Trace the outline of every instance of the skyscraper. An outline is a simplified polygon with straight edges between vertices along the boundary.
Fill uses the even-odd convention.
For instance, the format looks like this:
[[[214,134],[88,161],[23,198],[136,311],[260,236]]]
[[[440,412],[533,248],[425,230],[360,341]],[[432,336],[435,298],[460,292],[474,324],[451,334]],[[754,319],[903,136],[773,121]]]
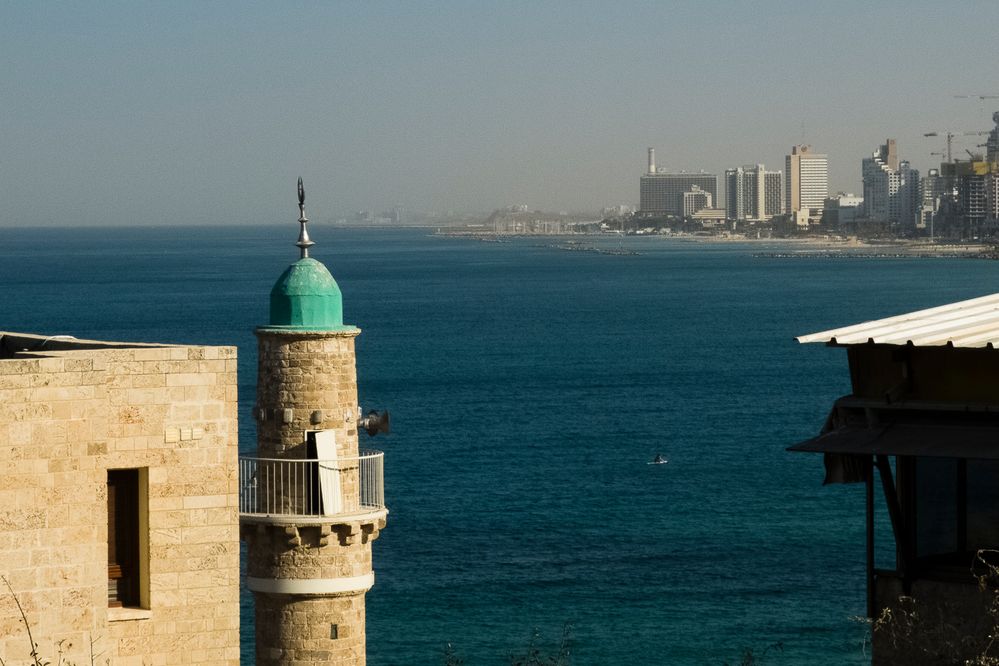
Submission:
[[[944,183],[937,169],[929,169],[928,174],[920,179],[920,208],[917,226],[929,229],[933,236],[935,219],[941,204],[942,196],[944,192]]]
[[[640,213],[651,215],[670,215],[679,217],[684,215],[684,193],[691,192],[694,186],[711,195],[711,201],[717,200],[717,175],[703,172],[695,173],[682,172],[678,173],[669,173],[656,170],[654,149],[649,148],[648,172],[640,178]]]
[[[725,170],[726,196],[726,215],[729,220],[765,221],[783,212],[783,175],[781,171],[766,171],[762,164]]]
[[[899,159],[895,139],[888,139],[868,158],[862,160],[862,172],[864,188],[864,205],[866,216],[870,219],[882,220],[902,231],[910,230],[915,227],[917,213],[920,209],[919,188],[919,172],[911,168],[907,161]]]
[[[990,219],[999,219],[999,110],[992,115],[995,126],[989,133],[986,144],[987,148],[986,159],[990,166],[988,177],[986,178],[987,212]]]
[[[989,162],[999,162],[999,111],[993,113],[992,118],[995,124],[995,126],[988,135],[986,146],[987,147],[986,158]]]
[[[785,167],[785,212],[793,217],[798,224],[806,226],[810,220],[817,220],[820,216],[824,201],[828,195],[828,160],[825,154],[813,153],[810,146],[804,145],[792,146],[791,154],[786,156]]]

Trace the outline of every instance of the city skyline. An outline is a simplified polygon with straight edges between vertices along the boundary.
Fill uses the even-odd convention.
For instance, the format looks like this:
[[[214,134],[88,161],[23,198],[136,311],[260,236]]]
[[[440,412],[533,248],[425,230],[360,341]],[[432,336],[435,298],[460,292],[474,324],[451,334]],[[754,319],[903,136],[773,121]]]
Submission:
[[[636,204],[645,148],[656,145],[661,168],[723,174],[727,168],[760,163],[780,167],[791,146],[804,143],[829,156],[829,192],[862,190],[860,161],[887,136],[894,137],[920,172],[939,165],[944,133],[988,130],[999,103],[999,81],[987,56],[946,46],[972,42],[999,16],[999,6],[982,2],[943,7],[936,3],[842,3],[830,8],[773,2],[706,7],[694,2],[666,6],[539,3],[490,7],[438,2],[412,7],[401,5],[318,6],[297,10],[261,5],[179,3],[165,6],[12,4],[0,11],[0,49],[9,65],[0,76],[6,95],[0,133],[6,159],[0,163],[0,225],[271,223],[285,219],[280,196],[300,174],[310,186],[310,212],[320,223],[359,210],[486,211],[521,202],[536,210],[596,210],[617,204]],[[976,136],[955,140],[955,157],[978,149]]]

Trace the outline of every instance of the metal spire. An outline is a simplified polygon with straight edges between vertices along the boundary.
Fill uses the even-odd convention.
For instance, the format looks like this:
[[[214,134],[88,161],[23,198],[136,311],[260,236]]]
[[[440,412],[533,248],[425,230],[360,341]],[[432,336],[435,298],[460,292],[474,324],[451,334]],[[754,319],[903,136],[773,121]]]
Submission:
[[[309,237],[306,225],[308,221],[304,207],[305,195],[303,181],[301,177],[298,178],[298,193],[300,214],[299,221],[301,224],[301,231],[296,245],[301,249],[301,258],[309,258],[309,249],[314,243]]]

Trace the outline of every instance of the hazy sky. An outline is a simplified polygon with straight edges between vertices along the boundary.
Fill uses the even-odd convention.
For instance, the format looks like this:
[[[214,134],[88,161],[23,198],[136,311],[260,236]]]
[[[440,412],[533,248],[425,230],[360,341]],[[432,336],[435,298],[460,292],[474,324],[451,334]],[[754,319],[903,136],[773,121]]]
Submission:
[[[545,209],[590,210],[618,203],[636,203],[648,146],[655,146],[660,167],[721,172],[727,167],[759,162],[780,169],[791,145],[803,141],[829,155],[831,190],[860,191],[860,160],[887,137],[897,138],[901,156],[925,171],[945,141],[921,136],[929,130],[988,130],[999,100],[957,99],[954,95],[999,94],[999,48],[995,42],[999,2],[900,2],[479,2],[464,2],[192,3],[5,3],[0,10],[0,225],[266,223],[295,218],[295,180],[305,177],[310,217],[319,222],[357,209],[482,210],[518,203]],[[967,136],[955,152],[982,142]]]

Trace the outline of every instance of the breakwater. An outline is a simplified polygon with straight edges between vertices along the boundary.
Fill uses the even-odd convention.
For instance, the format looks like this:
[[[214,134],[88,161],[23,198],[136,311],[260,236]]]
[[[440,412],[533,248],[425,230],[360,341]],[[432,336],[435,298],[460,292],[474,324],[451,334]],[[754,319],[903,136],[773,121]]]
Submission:
[[[564,243],[540,244],[534,246],[543,248],[574,252],[586,252],[604,255],[621,256],[638,256],[642,254],[637,251],[625,248],[603,248],[591,245],[586,245],[579,242],[568,242]]]
[[[752,254],[753,258],[780,259],[906,259],[915,258],[938,259],[999,259],[999,251],[994,250],[986,251],[961,251],[951,252],[929,251],[860,251],[856,252],[824,251],[768,252],[760,252]]]

